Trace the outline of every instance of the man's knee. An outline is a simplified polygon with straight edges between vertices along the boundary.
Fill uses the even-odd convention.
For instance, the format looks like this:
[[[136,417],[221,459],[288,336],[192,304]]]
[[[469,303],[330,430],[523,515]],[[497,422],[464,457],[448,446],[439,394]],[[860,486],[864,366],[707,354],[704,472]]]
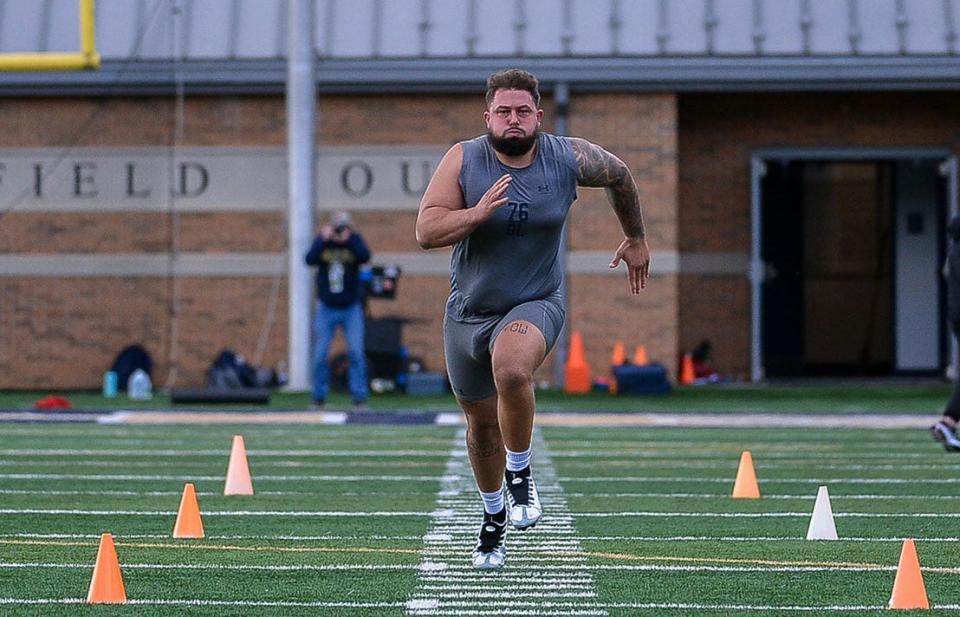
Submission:
[[[525,367],[515,366],[504,366],[495,368],[494,373],[494,379],[498,392],[507,392],[521,390],[530,388],[533,382],[533,375],[531,371]]]
[[[468,428],[466,436],[466,444],[469,452],[474,455],[483,458],[497,454],[500,450],[501,438],[499,425],[496,420],[480,419],[471,419],[468,415]]]

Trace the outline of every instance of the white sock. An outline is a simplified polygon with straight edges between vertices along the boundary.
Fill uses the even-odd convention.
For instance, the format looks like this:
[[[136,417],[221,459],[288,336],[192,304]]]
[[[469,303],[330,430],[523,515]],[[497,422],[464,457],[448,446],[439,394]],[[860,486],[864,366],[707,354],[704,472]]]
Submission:
[[[529,466],[531,457],[531,448],[529,448],[525,451],[521,452],[516,452],[506,449],[506,469],[515,472],[520,471]]]
[[[483,501],[485,512],[489,514],[496,514],[500,512],[504,509],[504,498],[502,490],[498,490],[494,492],[489,492],[478,491]]]

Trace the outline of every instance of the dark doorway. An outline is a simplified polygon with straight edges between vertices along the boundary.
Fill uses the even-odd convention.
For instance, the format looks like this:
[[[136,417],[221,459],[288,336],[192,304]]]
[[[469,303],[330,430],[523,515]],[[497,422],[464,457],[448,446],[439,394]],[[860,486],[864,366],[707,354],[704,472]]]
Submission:
[[[827,376],[872,376],[892,374],[895,363],[893,298],[895,161],[769,161],[761,185],[762,213],[762,258],[766,265],[762,314],[764,368],[768,377]]]

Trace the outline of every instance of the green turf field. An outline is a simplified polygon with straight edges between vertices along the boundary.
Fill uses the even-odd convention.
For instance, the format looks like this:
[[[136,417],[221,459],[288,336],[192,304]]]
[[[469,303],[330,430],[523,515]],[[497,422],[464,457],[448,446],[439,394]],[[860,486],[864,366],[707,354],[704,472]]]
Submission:
[[[148,614],[269,615],[308,614],[379,615],[428,614],[684,615],[885,614],[903,538],[915,538],[934,615],[960,611],[957,462],[919,430],[828,429],[546,428],[538,432],[534,461],[547,514],[536,530],[508,535],[508,566],[500,573],[476,573],[467,564],[480,509],[455,427],[349,426],[104,426],[92,424],[3,424],[0,433],[0,613],[26,615]],[[100,532],[114,533],[130,604],[123,607],[84,606]],[[221,496],[232,435],[244,434],[256,493],[253,497]],[[184,482],[196,484],[207,538],[178,541],[170,537]],[[840,542],[804,540],[817,488],[828,485]],[[729,498],[741,450],[751,449],[763,496],[759,501]]]
[[[951,392],[950,384],[935,382],[882,383],[868,382],[834,385],[733,384],[681,387],[664,396],[614,396],[599,392],[572,396],[554,389],[537,390],[538,406],[541,410],[630,412],[645,411],[687,411],[842,412],[895,413],[912,412],[933,413],[942,409]],[[170,397],[160,394],[148,401],[132,401],[123,394],[113,398],[106,398],[95,392],[85,391],[53,392],[66,397],[79,409],[250,409],[250,405],[199,405],[171,406]],[[376,410],[407,410],[430,411],[457,410],[454,396],[411,396],[389,393],[371,395],[370,408]],[[307,409],[310,403],[309,393],[274,392],[268,405],[257,405],[253,409],[278,410]],[[41,391],[0,391],[0,409],[30,409],[34,402],[52,393]],[[328,409],[350,409],[349,394],[334,392],[328,400]]]

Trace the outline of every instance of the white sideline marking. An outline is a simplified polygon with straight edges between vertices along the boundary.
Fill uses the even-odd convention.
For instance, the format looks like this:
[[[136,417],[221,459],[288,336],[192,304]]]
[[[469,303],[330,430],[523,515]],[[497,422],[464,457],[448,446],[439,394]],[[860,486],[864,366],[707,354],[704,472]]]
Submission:
[[[567,497],[588,498],[684,498],[707,499],[730,499],[730,493],[687,493],[653,492],[592,493],[567,492]],[[905,494],[830,494],[831,501],[852,500],[882,500],[901,499],[913,501],[932,500],[960,500],[960,495],[927,495]],[[776,494],[763,496],[763,500],[801,500],[814,502],[816,497],[814,494]]]
[[[836,477],[832,478],[763,478],[759,484],[777,484],[781,483],[804,484],[825,484],[834,483],[857,484],[955,484],[957,479],[951,478],[873,478],[851,477]],[[638,476],[611,476],[589,477],[565,476],[558,479],[562,482],[626,482],[649,483],[655,482],[684,483],[713,483],[732,484],[732,478],[702,478],[682,476],[678,477]]]
[[[87,490],[0,489],[0,494],[25,495],[65,495],[118,496],[169,496],[182,495],[182,490],[162,491]],[[729,499],[729,493],[695,493],[649,492],[594,493],[566,492],[567,497],[584,498],[681,498],[704,499]],[[866,500],[955,501],[960,500],[960,495],[877,494],[859,494],[837,495],[831,494],[831,501],[856,500]],[[764,501],[781,500],[815,501],[815,494],[769,494],[763,496]],[[315,491],[257,491],[257,495],[283,496],[306,495],[316,495]],[[411,494],[407,491],[387,493],[380,492],[362,493],[362,496],[398,496]],[[222,491],[197,491],[197,496],[222,496]],[[341,493],[341,495],[353,495],[357,493]]]
[[[0,455],[13,456],[93,456],[107,458],[134,458],[163,456],[169,458],[225,458],[229,456],[229,450],[201,450],[181,449],[144,450],[88,449],[37,448],[33,449],[0,449]],[[664,446],[664,442],[658,442],[644,450],[630,450],[578,451],[565,453],[556,457],[570,459],[567,464],[581,464],[575,459],[602,460],[614,464],[619,461],[636,462],[640,459],[676,461],[669,466],[692,468],[713,467],[710,463],[688,461],[690,453],[679,447]],[[287,452],[280,450],[249,450],[247,454],[255,458],[285,458],[289,456],[331,458],[435,458],[439,455],[429,451],[391,450],[359,450],[355,456],[348,450],[300,449]],[[890,448],[886,447],[876,453],[860,452],[840,452],[821,443],[820,447],[808,449],[802,452],[823,454],[822,463],[842,465],[849,460],[868,460],[889,461],[891,457]],[[735,468],[737,452],[731,450],[707,451],[697,448],[697,458],[726,462]],[[782,459],[793,460],[800,456],[801,452],[794,449],[786,450],[768,450],[762,447],[754,447],[765,461]],[[923,453],[913,451],[895,454],[896,458],[922,458],[929,459],[934,452]],[[913,450],[935,446],[931,441],[902,446]],[[947,467],[951,464],[946,462],[941,465],[930,463],[935,468]],[[757,463],[761,466],[771,463]],[[143,443],[153,443],[149,439]]]
[[[410,571],[419,569],[417,565],[393,564],[372,565],[368,564],[337,564],[315,565],[306,564],[286,565],[239,565],[217,564],[200,564],[190,563],[166,564],[125,563],[121,564],[123,570],[133,569],[160,570],[268,571],[350,571],[354,570],[389,571]],[[74,569],[91,570],[91,563],[54,563],[0,562],[0,569]]]
[[[530,609],[518,609],[527,599],[536,600],[534,611],[539,615],[607,615],[606,609],[596,607],[596,594],[592,576],[587,572],[561,573],[559,565],[580,569],[588,562],[581,550],[562,489],[557,482],[551,459],[538,430],[534,435],[535,467],[538,485],[546,510],[544,521],[534,529],[521,532],[507,529],[507,563],[501,571],[483,572],[473,569],[470,557],[483,509],[463,445],[465,430],[460,428],[455,439],[436,500],[435,510],[447,510],[451,514],[447,520],[434,519],[433,527],[423,536],[424,546],[421,554],[423,563],[444,563],[444,570],[421,570],[416,588],[405,608],[408,615],[445,614],[465,606],[469,615],[530,614]],[[557,612],[543,610],[542,601],[549,602],[576,599],[576,605]],[[547,547],[551,554],[545,555],[540,547]]]
[[[594,597],[593,580],[586,572],[612,571],[617,572],[896,572],[896,566],[845,565],[829,566],[715,565],[635,564],[588,564],[560,566],[576,570],[579,576],[572,578],[568,576],[544,577],[540,574],[548,570],[526,569],[531,574],[537,574],[537,582],[530,582],[528,575],[521,578],[526,584],[510,581],[502,581],[485,573],[477,573],[472,567],[468,570],[449,571],[448,567],[437,564],[422,565],[394,564],[305,564],[283,565],[168,563],[123,563],[123,570],[207,570],[220,571],[317,572],[361,570],[366,571],[405,571],[414,570],[428,574],[431,582],[418,585],[420,592],[431,592],[432,596],[450,594],[462,598],[462,591],[473,590],[480,594],[502,588],[510,590],[510,596],[530,595],[543,598],[545,586],[561,585],[564,590],[547,593],[551,597],[557,597],[562,593],[576,593]],[[15,570],[47,569],[58,570],[90,570],[91,564],[84,563],[0,562],[0,569]],[[922,571],[944,574],[960,574],[960,568],[920,567]],[[543,559],[526,559],[535,564],[543,564]],[[540,567],[555,569],[555,564],[547,564]],[[468,581],[476,582],[472,588]]]
[[[357,608],[395,608],[402,607],[404,603],[396,602],[348,602],[326,601],[287,601],[227,600],[178,599],[128,599],[126,605],[184,606],[225,606],[258,607]],[[16,605],[83,604],[87,602],[84,598],[48,598],[44,599],[28,598],[0,598],[0,605]]]
[[[868,471],[927,470],[934,471],[955,469],[956,465],[955,461],[939,463],[913,464],[895,464],[827,463],[815,460],[803,461],[801,465],[819,470]],[[628,458],[603,460],[603,467],[625,467],[641,469],[703,469],[718,470],[727,469],[735,474],[738,466],[737,461],[724,461],[728,464],[722,464],[718,461],[714,462],[663,461],[639,461]],[[755,470],[765,470],[796,469],[799,463],[792,462],[780,463],[755,463]],[[595,461],[582,461],[578,460],[565,463],[565,467],[572,468],[590,469],[599,466]],[[889,456],[883,460],[890,460]]]
[[[515,603],[516,608],[506,609],[485,609],[483,613],[489,615],[528,613],[532,609],[539,615],[603,615],[607,609],[688,610],[814,612],[841,612],[875,610],[887,610],[887,605],[762,605],[728,604],[666,603],[615,603],[595,604],[597,610],[581,610],[581,602],[549,602],[543,603],[522,601]],[[128,599],[127,605],[168,606],[225,606],[248,607],[336,608],[412,608],[411,603],[389,602],[267,601],[241,600]],[[0,598],[0,605],[66,605],[85,604],[85,598],[8,598]],[[477,615],[476,608],[470,609],[473,604],[465,601],[444,602],[445,606],[467,607],[462,610],[429,609],[432,604],[426,602],[413,606],[423,606],[423,609],[412,609],[419,613],[462,615]],[[944,604],[931,607],[940,610],[960,610],[960,604]],[[542,608],[557,609],[549,612],[538,610]]]
[[[224,475],[208,475],[200,476],[187,474],[175,475],[95,474],[55,474],[5,473],[0,475],[0,479],[49,480],[141,481],[210,481],[223,482]],[[835,477],[831,478],[766,478],[761,480],[759,484],[827,484],[834,483],[859,484],[955,484],[956,480],[952,478],[883,478]],[[437,476],[385,475],[271,475],[257,474],[256,479],[281,482],[330,481],[357,482],[361,481],[436,482]],[[559,482],[581,482],[692,483],[715,483],[732,485],[733,480],[728,478],[665,477],[651,476],[613,476],[591,477],[562,476],[557,478]]]
[[[375,540],[426,541],[430,544],[451,542],[457,536],[465,536],[473,540],[474,530],[460,530],[455,533],[436,534],[442,539],[433,540],[417,535],[313,535],[207,535],[206,540],[241,540],[316,541]],[[624,541],[669,542],[806,542],[805,536],[649,536],[617,535],[602,536],[593,535],[591,536],[579,536],[579,541],[618,542]],[[0,534],[0,538],[66,539],[83,539],[98,540],[101,534],[33,533],[22,533]],[[845,537],[841,538],[845,542],[864,542],[903,543],[903,537]],[[139,539],[170,539],[170,534],[123,534],[117,538],[121,541]],[[927,537],[917,538],[917,542],[926,543],[960,543],[960,536],[949,537]],[[525,544],[515,539],[512,544],[535,549],[539,546],[546,547],[550,545]],[[564,543],[565,548],[571,545],[569,541]]]
[[[323,469],[392,468],[422,468],[423,461],[397,461],[391,456],[385,456],[378,459],[347,461],[261,460],[256,462],[257,469],[325,468]],[[140,461],[118,460],[49,460],[27,459],[0,459],[0,467],[24,467],[28,468],[47,467],[83,467],[128,469],[133,468],[155,469],[157,465],[155,460]],[[872,465],[854,464],[825,464],[810,462],[804,464],[818,471],[828,470],[839,471],[942,471],[955,469],[955,463],[929,464],[901,464],[897,465],[883,464]],[[712,470],[727,469],[732,476],[736,474],[737,464],[670,462],[646,463],[628,459],[603,461],[606,468],[653,469],[708,469]],[[759,463],[754,466],[759,471],[787,469],[792,470],[798,466],[794,463]],[[597,462],[577,462],[566,463],[568,468],[592,469],[597,467]],[[194,467],[206,470],[209,463],[199,461],[181,462],[178,467]]]
[[[579,518],[621,518],[626,517],[649,518],[780,518],[800,517],[809,518],[811,512],[714,512],[696,511],[692,512],[650,511],[621,511],[619,512],[580,512],[575,515]],[[960,512],[934,512],[882,513],[860,512],[841,512],[832,514],[836,518],[960,518]],[[451,521],[455,524],[468,524],[472,519],[468,515],[461,518],[455,518]]]
[[[224,475],[192,475],[188,474],[174,475],[99,474],[27,474],[6,473],[0,475],[0,479],[53,480],[98,480],[121,481],[209,481],[224,482]],[[340,481],[349,482],[372,481],[422,482],[436,483],[437,476],[387,475],[271,475],[257,474],[257,480],[301,482],[306,481]]]
[[[188,449],[133,449],[127,450],[105,449],[0,449],[0,455],[15,456],[34,456],[38,455],[57,456],[93,456],[106,458],[127,457],[138,458],[142,457],[189,458],[209,457],[228,458],[230,454],[229,448],[225,449],[192,450]],[[428,458],[442,458],[446,455],[442,452],[418,450],[322,450],[312,449],[300,450],[248,449],[247,454],[249,458],[268,457],[293,458],[302,457],[338,457],[361,458],[369,457],[380,458],[403,457]]]
[[[422,540],[421,536],[417,535],[303,535],[218,535],[205,535],[206,540],[254,540],[258,541],[269,540],[294,541],[331,541],[354,540]],[[101,534],[22,533],[0,534],[0,538],[95,539],[99,539]],[[169,539],[171,534],[121,534],[117,537],[124,540],[133,539]]]
[[[381,461],[372,460],[348,461],[323,461],[275,460],[257,461],[255,468],[259,471],[267,469],[312,469],[323,468],[324,470],[343,469],[357,470],[363,468],[381,469],[385,468],[396,469],[402,468],[413,469],[422,469],[424,462],[411,460],[401,461],[385,459]],[[123,470],[132,468],[153,470],[158,467],[156,461],[130,461],[116,460],[110,461],[88,460],[35,460],[31,459],[13,460],[0,460],[0,467],[16,467],[35,468],[39,467],[54,468],[63,467],[67,468],[86,467]],[[211,463],[198,461],[177,463],[177,469],[195,469],[208,471]]]

